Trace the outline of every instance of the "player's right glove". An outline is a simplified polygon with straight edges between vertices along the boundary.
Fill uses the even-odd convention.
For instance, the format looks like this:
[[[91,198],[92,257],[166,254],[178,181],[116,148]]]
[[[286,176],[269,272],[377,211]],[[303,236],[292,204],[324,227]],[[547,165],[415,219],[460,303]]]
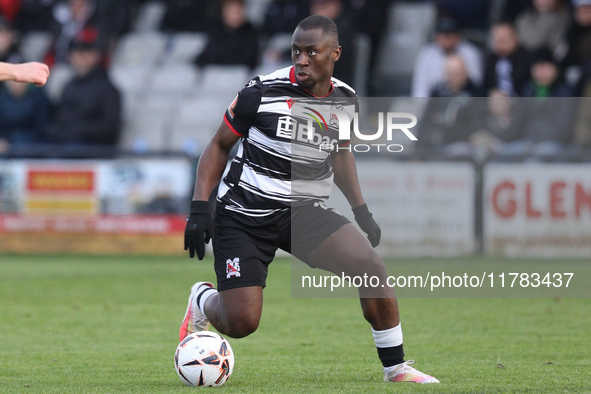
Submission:
[[[199,260],[203,260],[205,253],[205,244],[209,242],[212,237],[214,229],[213,221],[209,209],[209,201],[192,201],[191,204],[190,215],[186,218],[187,224],[184,239],[184,250],[189,250],[190,257],[193,258],[196,253]]]
[[[379,226],[375,221],[372,214],[368,208],[366,203],[360,206],[352,209],[355,216],[355,219],[361,229],[368,235],[368,239],[374,248],[379,245],[381,237],[381,230]]]

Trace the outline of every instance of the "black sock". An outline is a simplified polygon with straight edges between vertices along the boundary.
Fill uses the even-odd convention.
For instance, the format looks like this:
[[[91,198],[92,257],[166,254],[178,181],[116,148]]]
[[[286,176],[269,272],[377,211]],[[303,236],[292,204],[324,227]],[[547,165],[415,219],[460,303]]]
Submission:
[[[378,355],[384,367],[388,367],[403,363],[404,361],[404,356],[403,345],[401,344],[397,346],[385,348],[377,348]]]

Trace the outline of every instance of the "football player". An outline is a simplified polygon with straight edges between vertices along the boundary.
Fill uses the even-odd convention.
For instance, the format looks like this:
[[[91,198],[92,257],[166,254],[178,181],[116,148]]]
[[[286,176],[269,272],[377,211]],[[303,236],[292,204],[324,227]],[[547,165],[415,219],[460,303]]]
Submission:
[[[268,267],[279,247],[313,267],[324,269],[336,274],[377,276],[385,284],[387,276],[382,258],[372,249],[380,243],[381,231],[364,201],[358,180],[354,157],[346,140],[340,140],[334,123],[340,112],[357,110],[357,98],[353,88],[332,77],[334,65],[341,55],[337,27],[331,19],[316,14],[301,21],[293,33],[291,49],[293,65],[268,75],[255,77],[239,93],[226,112],[223,121],[200,158],[192,204],[185,234],[185,249],[200,259],[204,258],[205,244],[212,238],[218,289],[210,282],[197,282],[191,289],[187,310],[180,329],[180,339],[193,332],[207,329],[210,322],[220,332],[230,337],[241,338],[253,333],[258,327],[263,305],[263,294]],[[384,380],[394,382],[439,383],[437,379],[411,367],[412,361],[404,361],[403,339],[397,302],[393,289],[388,287],[370,288],[360,287],[359,294],[364,317],[371,325],[377,351],[384,368]],[[324,205],[334,183],[342,191],[352,208],[356,220],[366,237],[347,219]],[[305,123],[298,120],[298,106],[302,106],[319,124],[318,137],[303,136]],[[227,175],[222,179],[231,148],[240,141],[240,147]],[[219,183],[214,219],[210,213],[208,198]]]

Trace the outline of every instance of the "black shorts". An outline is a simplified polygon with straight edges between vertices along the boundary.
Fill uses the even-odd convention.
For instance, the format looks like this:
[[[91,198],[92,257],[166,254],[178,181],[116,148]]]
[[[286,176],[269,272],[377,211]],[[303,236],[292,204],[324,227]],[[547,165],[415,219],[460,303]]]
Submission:
[[[221,291],[238,287],[259,286],[265,287],[268,268],[274,257],[277,249],[281,249],[297,257],[305,262],[307,254],[341,227],[351,222],[335,210],[327,207],[322,203],[317,202],[312,204],[296,207],[264,217],[251,217],[220,208],[216,209],[214,221],[215,227],[213,246],[217,279],[217,289]]]

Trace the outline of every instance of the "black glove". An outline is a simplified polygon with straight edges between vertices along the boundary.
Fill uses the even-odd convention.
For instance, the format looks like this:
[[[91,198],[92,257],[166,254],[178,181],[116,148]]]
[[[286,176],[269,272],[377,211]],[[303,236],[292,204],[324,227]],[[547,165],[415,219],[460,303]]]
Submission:
[[[355,216],[356,221],[360,227],[367,235],[372,247],[375,247],[379,245],[381,237],[381,230],[379,226],[375,221],[372,214],[368,209],[367,204],[364,204],[360,206],[352,209]]]
[[[209,242],[212,237],[214,229],[213,221],[209,209],[209,201],[192,201],[191,203],[190,216],[186,218],[187,224],[184,239],[184,250],[188,249],[191,258],[195,257],[195,250],[199,260],[202,260],[205,254],[205,244]]]

